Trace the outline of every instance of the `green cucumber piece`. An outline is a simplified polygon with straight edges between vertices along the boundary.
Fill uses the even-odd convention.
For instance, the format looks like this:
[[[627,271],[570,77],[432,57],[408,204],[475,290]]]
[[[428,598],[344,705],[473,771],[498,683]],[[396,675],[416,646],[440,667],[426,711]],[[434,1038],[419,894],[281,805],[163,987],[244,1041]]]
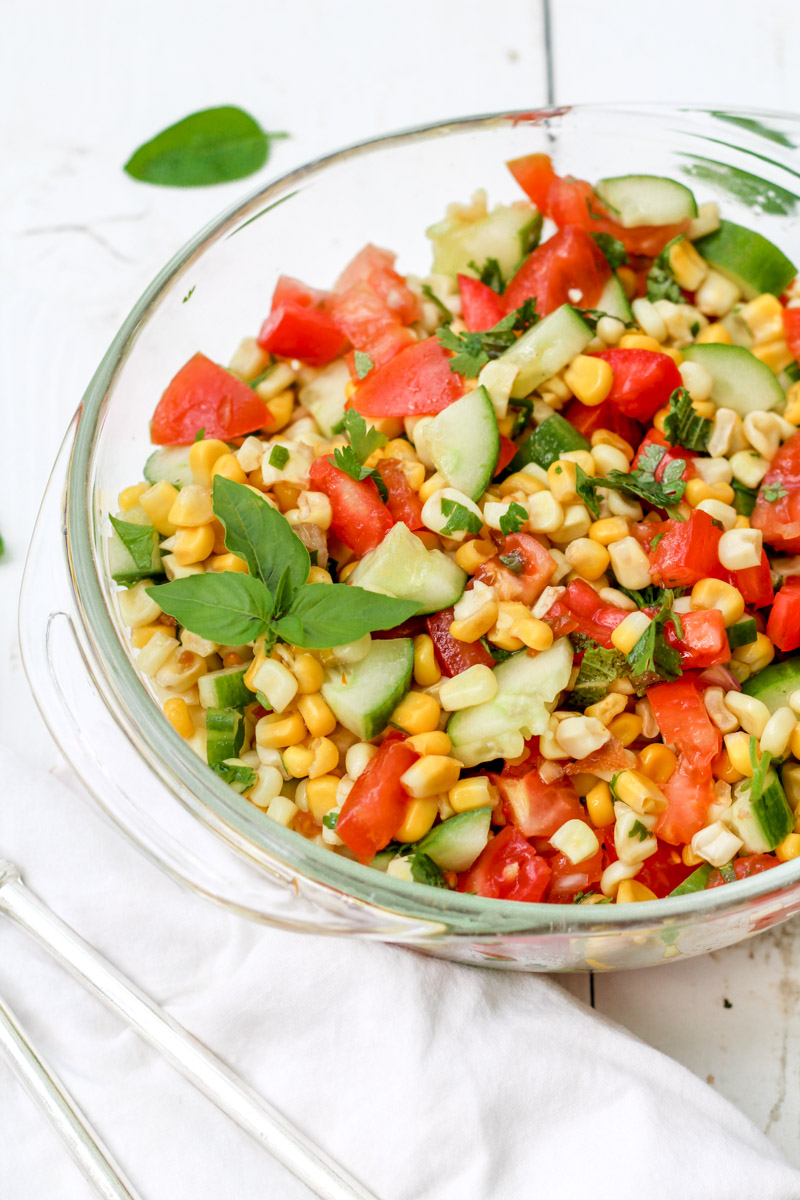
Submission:
[[[206,756],[209,765],[223,762],[228,759],[237,758],[244,741],[244,715],[240,708],[209,708],[206,714]]]
[[[589,441],[563,417],[555,413],[528,434],[518,445],[517,453],[509,465],[509,471],[514,472],[520,470],[531,461],[546,470],[554,462],[567,452],[578,450],[588,451],[590,447]]]
[[[441,869],[459,872],[469,869],[487,844],[492,811],[490,807],[482,807],[453,816],[435,827],[417,844],[417,850],[431,858]]]
[[[201,705],[205,708],[239,708],[255,702],[256,696],[245,686],[244,677],[248,667],[234,666],[207,673],[198,680],[198,690]]]
[[[151,528],[153,541],[152,552],[148,565],[144,567],[138,566],[133,556],[116,529],[112,526],[107,545],[109,574],[116,583],[126,586],[132,586],[140,580],[163,574],[164,569],[157,531],[153,528],[149,519],[142,509],[138,507],[120,515],[119,520],[128,524]]]
[[[695,197],[688,188],[674,180],[664,177],[645,175],[629,175],[602,179],[595,185],[595,191],[598,196],[611,211],[615,219],[625,228],[633,228],[644,225],[655,226],[674,224],[696,217],[698,213]]]
[[[339,359],[319,370],[312,380],[300,388],[298,394],[299,403],[310,412],[323,435],[327,437],[333,437],[337,426],[340,426],[345,414],[346,386],[350,381],[350,372],[344,359]]]
[[[770,769],[766,774],[763,791],[757,799],[753,800],[750,795],[752,779],[743,780],[735,785],[733,793],[733,804],[727,819],[733,831],[742,841],[747,853],[765,853],[774,849],[794,830],[794,815],[776,773]]]
[[[733,281],[740,289],[746,300],[766,292],[780,295],[797,274],[797,269],[781,250],[761,234],[723,219],[718,229],[693,242],[698,253],[717,270]]]
[[[753,696],[762,701],[773,714],[780,707],[788,706],[788,699],[792,692],[800,689],[800,656],[780,662],[773,663],[750,677],[742,684],[742,689],[745,694]]]
[[[490,484],[498,461],[500,442],[496,413],[485,387],[478,386],[435,416],[426,430],[426,438],[435,466],[446,478],[449,484],[474,500],[478,500]]]
[[[448,723],[447,732],[451,739],[454,755],[468,767],[498,756],[498,749],[511,734],[526,739],[544,732],[558,697],[568,685],[572,669],[573,651],[568,638],[560,638],[547,650],[531,658],[524,654],[514,656],[493,669],[499,688],[493,700],[454,712]]]
[[[420,614],[432,613],[454,605],[464,592],[467,580],[467,574],[442,551],[426,549],[421,540],[413,534],[402,521],[392,527],[378,546],[361,560],[350,576],[349,582],[366,590],[417,602],[420,606]]]
[[[363,741],[369,741],[385,730],[392,713],[410,688],[414,655],[412,638],[373,640],[368,656],[356,663],[328,668],[321,690],[323,697],[339,721]]]
[[[731,650],[744,645],[750,644],[756,641],[758,632],[755,619],[751,617],[746,617],[736,622],[727,628],[726,632]]]
[[[542,217],[538,210],[524,203],[507,206],[499,206],[484,217],[470,222],[447,218],[431,226],[426,232],[433,244],[434,257],[432,269],[434,273],[454,276],[459,273],[475,274],[471,261],[481,268],[490,257],[496,259],[504,279],[508,279],[526,255],[537,245],[541,233]]]
[[[684,358],[704,366],[712,376],[713,384],[711,398],[718,407],[730,408],[744,418],[748,413],[782,408],[785,403],[785,395],[772,370],[744,347],[717,343],[687,345],[680,350]]]
[[[616,273],[612,272],[612,276],[606,283],[595,307],[596,311],[616,318],[622,321],[627,325],[634,322],[633,312],[623,287]]]
[[[511,390],[511,397],[515,399],[525,397],[543,382],[558,373],[585,349],[594,336],[592,331],[573,306],[564,304],[527,331],[507,350],[496,361],[511,364],[519,369]]]
[[[671,896],[677,896],[691,894],[705,889],[713,869],[710,863],[703,863],[674,889],[668,894]]]
[[[164,446],[154,451],[147,460],[144,467],[144,477],[146,481],[152,484],[165,481],[178,488],[190,485],[195,481],[189,464],[190,446]]]

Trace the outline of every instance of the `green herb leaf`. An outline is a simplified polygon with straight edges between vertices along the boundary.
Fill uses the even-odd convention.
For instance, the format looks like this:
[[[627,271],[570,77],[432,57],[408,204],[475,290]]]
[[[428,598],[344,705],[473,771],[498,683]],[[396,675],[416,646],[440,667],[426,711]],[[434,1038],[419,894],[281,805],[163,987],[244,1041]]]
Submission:
[[[666,639],[666,625],[672,624],[676,636],[680,639],[683,635],[682,623],[679,616],[672,609],[673,593],[665,589],[661,607],[633,648],[626,657],[633,676],[656,674],[665,681],[672,681],[682,675],[680,654],[677,649],[669,645]]]
[[[146,589],[163,611],[176,618],[179,624],[200,637],[226,645],[238,645],[250,643],[267,632],[273,607],[271,594],[260,580],[239,572],[209,572],[190,576]]]
[[[227,761],[210,764],[212,769],[227,783],[236,791],[241,794],[250,790],[258,781],[257,771],[245,764]]]
[[[270,362],[261,372],[251,379],[246,382],[247,386],[253,391],[257,390],[258,386],[273,373],[277,364],[276,360],[270,355]]]
[[[202,428],[198,429],[194,437],[193,442],[196,443],[203,441],[205,438],[205,427],[200,427]]]
[[[663,432],[667,440],[674,446],[679,446],[684,449],[705,453],[714,423],[709,419],[701,416],[695,411],[689,392],[682,386],[674,390],[670,397],[669,411],[664,420]]]
[[[268,460],[268,464],[278,470],[282,470],[288,461],[290,456],[289,452],[285,447],[275,444],[272,449]]]
[[[635,820],[629,832],[628,837],[631,838],[637,838],[641,842],[646,840],[651,836],[651,832],[640,820]]]
[[[780,482],[772,482],[763,487],[762,492],[764,499],[771,503],[773,503],[787,495],[787,491]]]
[[[338,809],[331,810],[323,816],[322,823],[324,827],[335,832],[336,829],[340,813]]]
[[[683,294],[672,273],[664,267],[654,264],[650,269],[647,276],[647,299],[653,302],[665,299],[677,304],[682,304],[684,300]]]
[[[511,554],[499,556],[499,561],[509,570],[516,575],[520,575],[524,572],[525,566],[524,559],[516,552]]]
[[[487,640],[483,635],[479,640],[483,647],[492,657],[497,664],[505,661],[520,651],[508,651],[494,645]]]
[[[752,513],[754,509],[758,495],[757,489],[750,488],[735,478],[731,479],[731,485],[734,491],[734,507],[737,514],[749,517]]]
[[[606,258],[613,271],[620,266],[627,264],[629,260],[624,244],[610,234],[601,232],[590,234]]]
[[[354,361],[357,378],[362,381],[370,371],[374,368],[375,364],[370,355],[362,351],[356,350],[354,356]]]
[[[661,608],[665,602],[666,591],[652,584],[640,590],[628,589],[617,583],[618,590],[635,602],[639,609],[654,608]],[[672,589],[672,599],[683,593],[684,589]]]
[[[358,482],[369,478],[373,479],[384,502],[389,498],[386,486],[378,470],[363,467],[351,445],[345,447],[337,447],[334,451],[334,462],[336,467]]]
[[[183,298],[181,302],[185,304],[191,297],[195,291],[196,285],[193,285],[185,296]]]
[[[686,484],[682,477],[687,463],[682,459],[674,460],[667,465],[660,481],[656,481],[655,472],[666,453],[666,447],[651,442],[639,453],[639,466],[628,474],[614,469],[604,477],[588,477],[578,465],[576,472],[577,479],[576,490],[595,516],[599,516],[599,506],[596,499],[596,488],[610,488],[643,500],[655,507],[665,509],[670,516],[680,519],[677,507],[684,495]]]
[[[616,789],[617,780],[622,772],[619,772],[613,776],[609,783],[609,787],[612,798],[615,802],[620,801],[620,798]]]
[[[441,512],[448,520],[440,532],[446,536],[454,536],[460,531],[466,531],[473,534],[478,534],[482,527],[482,522],[474,513],[463,505],[451,499],[446,498],[441,500]]]
[[[588,476],[587,474],[579,464],[575,464],[576,474],[576,491],[579,498],[586,504],[593,516],[597,519],[600,515],[600,506],[596,495],[594,478]]]
[[[344,426],[354,452],[359,462],[363,464],[375,450],[386,444],[388,440],[387,436],[371,426],[367,427],[364,417],[355,409],[351,409],[346,412],[344,419]]]
[[[137,570],[148,572],[153,570],[153,556],[158,543],[158,533],[152,525],[131,523],[111,516],[110,521],[131,557]]]
[[[454,319],[454,315],[451,311],[436,294],[429,284],[423,284],[421,288],[422,294],[439,309],[446,324],[449,324]]]
[[[571,640],[576,647],[584,650],[575,684],[568,694],[569,707],[582,710],[599,701],[606,695],[609,685],[617,679],[629,675],[629,669],[625,658],[619,651],[606,649],[589,638],[577,640],[573,636]]]
[[[410,859],[410,867],[413,880],[417,883],[422,883],[430,886],[442,888],[447,887],[443,872],[436,862],[423,852],[415,851]]]
[[[450,369],[469,378],[476,377],[486,363],[499,357],[517,340],[517,334],[523,333],[538,322],[535,298],[529,298],[518,309],[509,314],[488,331],[457,334],[448,326],[438,327],[435,335],[443,348],[453,351],[454,355],[450,363]]]
[[[482,267],[478,267],[477,263],[473,260],[468,263],[468,267],[472,269],[480,281],[500,295],[504,293],[506,285],[499,262],[496,258],[491,257],[486,259]]]
[[[766,781],[766,776],[769,770],[772,756],[768,751],[763,751],[759,761],[758,752],[758,740],[752,735],[749,744],[749,754],[753,773],[749,789],[751,802],[759,799],[763,793]]]
[[[401,624],[418,611],[419,605],[414,602],[390,597],[345,584],[308,584],[296,593],[289,611],[273,624],[280,637],[292,644],[311,649],[321,649],[357,640],[365,634],[376,630],[391,629]]]
[[[222,106],[197,112],[172,125],[138,148],[125,165],[125,172],[140,181],[161,186],[182,187],[206,186],[241,179],[256,172],[267,162],[272,139],[287,136],[281,133],[270,134],[263,130],[255,119],[238,107]]]
[[[273,594],[276,590],[284,570],[288,568],[292,587],[299,588],[306,582],[310,569],[310,562],[307,550],[284,516],[271,507],[263,498],[257,496],[246,486],[217,475],[214,479],[212,502],[214,514],[223,524],[225,531],[225,544],[228,550],[242,558],[247,563],[251,578],[261,580]],[[237,644],[237,639],[222,639],[223,644]]]
[[[255,694],[256,700],[267,712],[273,711],[272,706],[266,696],[258,689]]]
[[[579,891],[574,894],[571,904],[579,904],[584,900],[593,897],[601,897],[594,903],[603,904],[607,904],[612,902],[612,898],[604,896],[594,891],[589,890],[587,891]]]
[[[737,878],[735,869],[732,862],[728,862],[720,867],[718,869],[725,883],[731,883],[736,882]],[[726,1005],[730,1008],[730,1003],[726,1001]]]
[[[507,511],[500,516],[500,531],[505,535],[514,534],[519,532],[528,519],[528,513],[526,509],[517,502],[512,502]]]

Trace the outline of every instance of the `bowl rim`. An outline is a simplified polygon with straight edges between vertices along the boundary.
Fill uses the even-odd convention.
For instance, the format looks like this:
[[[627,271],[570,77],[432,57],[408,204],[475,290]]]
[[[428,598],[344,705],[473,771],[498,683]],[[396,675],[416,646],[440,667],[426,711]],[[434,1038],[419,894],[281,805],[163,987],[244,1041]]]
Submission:
[[[497,112],[432,122],[361,141],[320,156],[252,190],[211,219],[173,255],[135,302],[100,362],[82,397],[67,481],[65,539],[76,606],[104,684],[102,691],[106,703],[114,702],[117,722],[133,722],[131,743],[157,757],[168,783],[189,787],[197,803],[194,814],[203,820],[202,806],[219,823],[220,818],[295,873],[368,904],[417,919],[446,924],[448,935],[476,939],[511,934],[517,937],[598,932],[635,931],[656,925],[688,924],[700,917],[720,916],[745,907],[753,900],[787,890],[800,881],[800,860],[779,864],[768,871],[719,888],[627,907],[623,916],[615,905],[582,906],[508,901],[463,894],[398,880],[337,855],[272,822],[213,775],[169,725],[134,668],[103,597],[102,565],[96,554],[91,466],[103,421],[105,402],[138,334],[170,284],[189,269],[206,248],[232,235],[290,198],[303,183],[348,160],[399,145],[495,126],[526,124],[543,125],[573,112],[647,118],[739,118],[738,142],[725,144],[747,152],[744,135],[770,137],[741,123],[763,127],[762,118],[795,124],[800,137],[800,115],[765,109],[715,109],[687,104],[614,104],[549,105],[527,110]],[[180,775],[165,766],[166,755],[180,767]],[[769,148],[776,156],[787,150],[772,140]]]

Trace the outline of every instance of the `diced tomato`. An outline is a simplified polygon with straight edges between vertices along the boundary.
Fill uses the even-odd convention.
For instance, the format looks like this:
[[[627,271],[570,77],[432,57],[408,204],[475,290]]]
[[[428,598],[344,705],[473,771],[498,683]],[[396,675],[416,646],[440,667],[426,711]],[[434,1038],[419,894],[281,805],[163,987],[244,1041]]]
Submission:
[[[537,902],[542,899],[551,875],[551,870],[546,860],[537,854],[518,830],[512,827],[506,827],[491,840],[470,869],[459,877],[459,892],[478,894],[485,897],[532,902]]]
[[[628,615],[627,610],[603,603],[589,583],[581,579],[570,582],[566,590],[550,608],[544,618],[552,627],[557,637],[578,630],[608,649],[613,648],[611,633]]]
[[[331,315],[337,327],[356,349],[369,355],[376,367],[382,366],[396,355],[416,342],[413,332],[401,322],[395,312],[366,284],[356,284],[345,292],[334,296],[331,305]],[[351,375],[357,379],[355,371],[351,369]]]
[[[666,468],[673,462],[680,460],[686,464],[681,476],[686,482],[696,474],[692,461],[697,456],[696,452],[680,447],[673,447],[662,433],[653,426],[647,432],[639,445],[637,453],[632,463],[632,469],[638,469],[643,452],[651,445],[656,445],[665,448],[665,452],[661,459],[654,473],[654,477],[657,482],[661,482]]]
[[[520,601],[527,605],[532,605],[542,592],[557,568],[555,561],[548,551],[531,535],[523,533],[507,535],[500,548],[499,553],[480,565],[474,573],[474,579],[494,587],[499,600]],[[504,564],[501,560],[501,556],[510,560],[511,566]]]
[[[659,841],[657,851],[645,860],[635,878],[650,889],[659,899],[667,896],[693,872],[695,867],[684,864],[680,852],[675,846]]]
[[[503,300],[494,290],[479,280],[459,273],[457,277],[462,303],[462,317],[469,331],[485,331],[494,327],[505,315]]]
[[[778,592],[769,616],[766,632],[769,639],[780,651],[787,652],[800,648],[800,576],[790,576]]]
[[[770,564],[766,551],[762,550],[760,566],[729,571],[719,565],[714,575],[738,588],[747,606],[755,609],[764,607],[772,603],[775,595],[772,581]]]
[[[800,308],[784,308],[783,315],[783,320],[784,330],[788,348],[798,363],[800,363]]]
[[[354,784],[342,806],[337,823],[337,833],[363,864],[370,862],[377,851],[385,847],[403,823],[409,798],[400,781],[402,776],[420,756],[405,741],[391,735],[380,745],[376,754]]]
[[[317,458],[309,471],[309,478],[313,488],[328,495],[332,510],[331,530],[337,536],[360,557],[376,547],[382,540],[394,523],[390,511],[383,503],[372,479],[356,481],[326,458]]]
[[[511,778],[503,774],[492,776],[493,781],[499,788],[503,803],[503,811],[508,823],[516,827],[527,837],[549,837],[569,819],[582,819],[583,811],[575,786],[566,778],[552,783],[544,783],[537,769],[529,770],[522,778]]]
[[[556,177],[550,156],[543,153],[535,153],[506,162],[510,172],[542,214],[547,214],[548,198],[550,188]]]
[[[406,416],[438,413],[463,395],[463,379],[450,369],[450,357],[434,337],[408,347],[369,375],[356,390],[349,404],[363,414],[371,416]]]
[[[433,641],[436,659],[443,673],[449,677],[457,675],[475,665],[495,666],[494,659],[480,641],[466,643],[453,638],[449,631],[454,618],[454,608],[450,607],[428,616],[427,621],[428,632]]]
[[[593,886],[600,881],[603,870],[603,850],[599,849],[595,854],[574,865],[565,854],[558,854],[549,859],[551,877],[547,893],[547,901],[553,903],[571,903],[576,893],[595,890]]]
[[[682,380],[676,364],[670,356],[656,351],[630,348],[626,349],[617,347],[599,353],[597,356],[610,364],[614,376],[607,402],[627,416],[640,421],[649,421],[658,410],[668,404],[670,396],[675,389],[682,386]]]
[[[580,307],[591,308],[595,306],[611,273],[607,260],[593,239],[584,230],[569,225],[538,246],[524,261],[508,284],[503,299],[507,314],[518,308],[528,299],[535,296],[539,315],[547,315],[569,300],[569,293],[575,289],[581,292]]]
[[[197,353],[178,371],[165,390],[153,414],[150,429],[152,442],[158,445],[183,445],[192,443],[197,433],[204,429],[206,437],[227,440],[247,434],[268,425],[271,416],[265,404],[251,388],[201,353]]]
[[[331,314],[287,300],[274,308],[263,324],[258,337],[258,344],[264,349],[281,357],[297,359],[312,366],[322,366],[341,356],[350,344],[337,327]]]
[[[733,861],[733,869],[738,880],[760,873],[778,865],[779,860],[774,856],[767,854],[754,854],[738,858]],[[714,870],[709,877],[706,888],[719,887],[727,882],[719,870]]]
[[[658,837],[674,845],[688,844],[693,836],[707,823],[709,805],[715,801],[714,781],[710,769],[698,770],[680,757],[676,768],[662,789],[667,800],[667,807],[660,815],[654,830]]]
[[[678,751],[689,766],[698,769],[708,768],[721,749],[721,734],[710,720],[701,694],[690,674],[674,681],[661,683],[647,689],[646,694],[652,706],[659,729],[665,743],[676,746]]]
[[[299,280],[289,276],[281,275],[278,280],[271,300],[271,312],[282,304],[289,302],[305,307],[324,308],[329,305],[332,296],[330,292],[313,288]]]
[[[583,405],[578,399],[573,399],[561,415],[589,440],[594,432],[600,429],[610,430],[626,440],[633,448],[641,442],[642,433],[640,424],[624,414],[606,401],[596,406]]]
[[[721,531],[713,522],[711,516],[702,510],[695,509],[687,521],[669,520],[663,523],[667,527],[651,552],[651,571],[654,582],[664,587],[683,587],[692,585],[704,577],[715,576],[719,565],[718,550]]]
[[[494,472],[494,477],[500,474],[509,464],[517,452],[517,447],[513,441],[500,433],[500,448],[497,465]]]
[[[387,506],[395,522],[404,522],[412,532],[425,528],[422,518],[422,503],[410,484],[399,460],[390,458],[381,460],[377,465],[377,469],[386,487],[388,493]]]
[[[771,461],[770,467],[762,483],[750,521],[752,527],[761,530],[765,542],[777,550],[788,553],[800,553],[800,431],[789,438],[780,448]],[[781,489],[785,493],[772,500],[766,498]]]
[[[420,306],[418,297],[408,287],[404,278],[394,268],[396,254],[368,243],[355,257],[339,276],[334,289],[335,293],[343,293],[360,284],[365,284],[376,294],[405,326],[420,318]]]
[[[666,626],[666,642],[680,652],[682,669],[702,669],[730,661],[731,653],[722,613],[716,609],[693,611],[680,615],[683,633],[683,638],[678,638],[671,623]]]

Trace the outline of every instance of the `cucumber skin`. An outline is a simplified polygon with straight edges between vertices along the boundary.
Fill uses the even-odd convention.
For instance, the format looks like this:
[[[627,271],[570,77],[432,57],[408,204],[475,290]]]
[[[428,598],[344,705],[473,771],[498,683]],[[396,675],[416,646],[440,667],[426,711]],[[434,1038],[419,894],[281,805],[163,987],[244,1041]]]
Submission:
[[[143,473],[146,481],[153,484],[163,481],[170,483],[178,489],[192,484],[194,480],[189,464],[189,447],[162,447],[154,451],[148,458],[145,464]]]
[[[491,820],[491,807],[482,807],[453,816],[435,827],[416,845],[419,851],[426,854],[444,870],[460,872],[470,868],[487,843]]]
[[[202,676],[198,682],[198,689],[202,706],[209,709],[218,708],[233,708],[242,707],[255,701],[255,695],[244,685],[244,675],[247,668],[237,669],[226,668],[218,672],[212,672]]]
[[[524,439],[518,446],[517,452],[508,469],[512,473],[520,470],[529,463],[533,462],[545,470],[565,452],[576,450],[590,450],[590,442],[564,418],[555,412]]]
[[[209,765],[237,757],[244,741],[244,716],[239,708],[210,708],[206,714],[206,727],[207,733],[206,754]]]
[[[364,741],[369,741],[384,731],[394,710],[409,690],[413,669],[414,651],[412,638],[377,640],[366,658],[348,668],[338,667],[328,669],[321,690],[321,694],[340,722]],[[348,685],[357,690],[364,672],[370,666],[374,669],[376,658],[386,656],[388,651],[376,649],[392,645],[397,652],[397,662],[393,666],[394,680],[390,690],[369,709],[355,713],[348,707],[348,697],[342,694]],[[343,673],[347,682],[342,683]],[[388,666],[385,673],[389,676]]]
[[[685,360],[698,362],[712,374],[713,383],[711,398],[718,406],[731,408],[743,418],[751,412],[760,411],[769,411],[782,407],[785,402],[785,395],[772,370],[743,347],[718,343],[687,345],[680,350]],[[755,389],[767,397],[767,404],[753,404],[748,398],[752,396]],[[734,379],[732,390],[728,383]],[[755,376],[756,387],[751,383]]]
[[[742,690],[745,694],[758,698],[774,713],[778,708],[787,705],[789,695],[800,687],[800,656],[777,663],[773,663],[750,677],[742,685]]]
[[[571,304],[563,304],[522,335],[519,340],[501,355],[499,361],[518,367],[518,374],[511,389],[511,397],[515,399],[524,398],[544,381],[553,376],[569,364],[573,358],[582,352],[593,338],[593,332]]]
[[[491,482],[499,458],[500,440],[495,411],[485,387],[479,386],[443,410],[433,420],[427,431],[427,435],[435,465],[447,479],[450,485],[477,501]],[[478,476],[468,468],[478,462],[477,450],[480,454],[480,463],[483,469]]]
[[[698,215],[697,203],[690,189],[674,180],[666,177],[646,175],[626,175],[628,176],[610,177],[599,180],[595,188],[598,197],[611,208],[614,216],[624,228],[635,228],[646,225],[669,225]],[[634,191],[632,208],[637,208],[635,192],[644,192],[656,190],[660,187],[664,191],[668,191],[673,200],[674,208],[666,220],[652,220],[652,213],[640,213],[640,219],[632,220],[624,212],[625,196],[620,194],[620,188]]]
[[[738,284],[747,301],[766,291],[779,296],[797,274],[797,269],[778,247],[761,234],[723,219],[718,229],[695,241],[693,245],[700,255],[714,267]]]
[[[730,648],[732,650],[741,646],[750,644],[756,640],[757,636],[757,628],[754,618],[745,618],[735,623],[727,628],[727,634]]]
[[[468,263],[475,261],[480,268],[488,257],[497,258],[503,275],[507,279],[514,273],[524,257],[534,249],[540,239],[543,217],[534,207],[516,206],[502,206],[476,221],[466,223],[444,220],[433,225],[425,232],[433,244],[434,253],[432,270],[437,273],[455,276],[459,273],[474,274]]]
[[[735,797],[731,813],[731,824],[734,831],[742,840],[748,853],[765,853],[775,849],[794,828],[794,816],[775,772],[770,770],[767,774],[763,792],[756,801],[750,800],[750,786],[737,785],[738,793]]]

